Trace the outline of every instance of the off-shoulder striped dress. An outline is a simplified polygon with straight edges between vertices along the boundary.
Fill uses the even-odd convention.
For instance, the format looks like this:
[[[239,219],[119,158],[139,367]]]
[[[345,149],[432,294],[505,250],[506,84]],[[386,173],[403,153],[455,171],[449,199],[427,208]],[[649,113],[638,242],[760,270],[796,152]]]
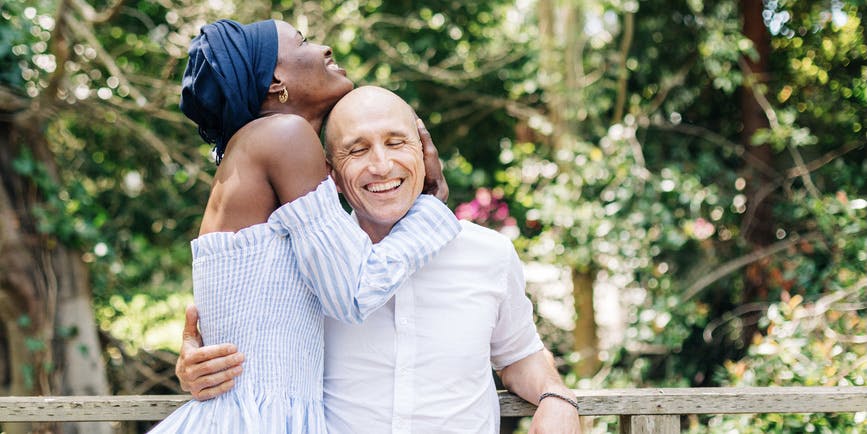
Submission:
[[[461,230],[458,221],[447,207],[431,196],[422,195],[386,238],[375,245],[339,204],[334,183],[329,177],[314,191],[277,209],[266,222],[231,233],[209,233],[192,241],[194,298],[200,315],[200,326],[205,344],[234,343],[245,356],[244,370],[231,391],[212,400],[188,402],[155,427],[150,433],[326,433],[322,399],[323,351],[323,314],[352,324],[360,322],[371,312],[384,304],[411,274],[423,266]]]

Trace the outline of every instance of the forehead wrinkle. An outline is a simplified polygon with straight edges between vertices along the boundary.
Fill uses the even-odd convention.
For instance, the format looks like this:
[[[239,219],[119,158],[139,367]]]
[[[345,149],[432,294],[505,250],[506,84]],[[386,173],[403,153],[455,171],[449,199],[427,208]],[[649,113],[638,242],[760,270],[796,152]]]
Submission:
[[[394,130],[389,130],[383,133],[382,136],[384,138],[391,138],[398,137],[407,139],[410,138],[411,134],[407,131],[403,131],[399,129],[392,129]]]
[[[362,131],[355,137],[347,142],[344,142],[344,146],[348,147],[354,145],[361,143],[374,142],[378,140],[387,140],[393,138],[411,139],[412,133],[407,130],[403,130],[399,128],[389,129],[385,130],[377,129],[367,129]]]

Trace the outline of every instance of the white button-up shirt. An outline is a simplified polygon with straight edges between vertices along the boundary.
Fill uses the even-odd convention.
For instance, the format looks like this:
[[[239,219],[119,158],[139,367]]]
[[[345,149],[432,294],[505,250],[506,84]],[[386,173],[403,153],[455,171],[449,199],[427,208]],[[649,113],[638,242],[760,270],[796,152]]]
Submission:
[[[499,405],[491,370],[498,370],[543,349],[532,318],[532,304],[525,295],[522,265],[509,239],[496,232],[462,220],[462,232],[426,266],[414,274],[386,305],[369,316],[362,325],[350,325],[326,318],[324,389],[326,420],[329,433],[497,433],[499,429]]]

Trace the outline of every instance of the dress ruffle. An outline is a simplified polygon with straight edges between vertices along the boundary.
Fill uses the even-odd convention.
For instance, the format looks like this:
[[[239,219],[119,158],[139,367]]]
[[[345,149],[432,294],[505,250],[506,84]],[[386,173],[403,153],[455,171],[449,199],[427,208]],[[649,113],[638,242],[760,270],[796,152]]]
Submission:
[[[149,433],[154,434],[186,432],[196,432],[214,434],[258,433],[263,434],[306,433],[326,433],[325,419],[321,400],[304,400],[278,393],[248,390],[238,391],[234,390],[210,400],[201,402],[193,400],[188,402],[174,412]]]

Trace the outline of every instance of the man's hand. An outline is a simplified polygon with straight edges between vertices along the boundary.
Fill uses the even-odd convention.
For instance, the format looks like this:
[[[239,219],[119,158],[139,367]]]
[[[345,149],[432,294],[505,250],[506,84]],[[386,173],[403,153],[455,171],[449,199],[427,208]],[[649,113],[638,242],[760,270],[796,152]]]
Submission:
[[[176,364],[176,374],[180,381],[182,390],[190,392],[195,399],[202,401],[211,399],[230,390],[234,385],[234,378],[241,374],[244,355],[238,352],[234,344],[225,344],[204,346],[198,328],[198,314],[195,306],[191,305],[186,308],[186,320],[183,335],[183,340],[179,357]]]
[[[427,129],[421,119],[417,117],[417,125],[423,152],[425,171],[425,176],[423,189],[423,193],[433,195],[445,203],[448,197],[449,189],[442,172],[442,165],[439,159],[438,152]]]
[[[582,434],[580,419],[575,408],[570,404],[555,397],[547,397],[541,401],[533,417],[531,425],[529,430],[529,434],[549,434],[553,433],[562,434]],[[571,391],[567,396],[572,396]]]

